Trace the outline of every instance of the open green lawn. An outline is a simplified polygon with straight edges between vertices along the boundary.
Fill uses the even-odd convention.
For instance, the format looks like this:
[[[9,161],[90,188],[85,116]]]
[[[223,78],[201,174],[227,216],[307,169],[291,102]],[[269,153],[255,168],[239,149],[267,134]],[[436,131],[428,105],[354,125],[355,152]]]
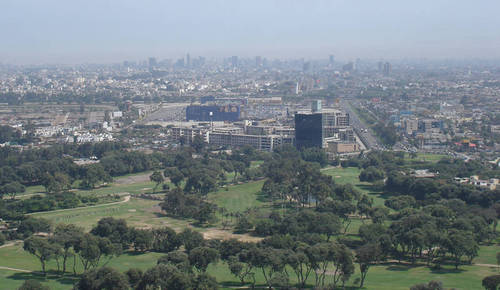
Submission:
[[[365,283],[365,289],[406,289],[415,284],[435,280],[442,281],[445,288],[468,289],[482,289],[481,280],[486,276],[498,273],[498,269],[478,266],[463,266],[457,271],[451,266],[445,266],[439,271],[420,266],[416,267],[396,264],[385,264],[371,267]],[[174,219],[159,213],[158,202],[131,197],[130,202],[86,208],[78,208],[65,211],[38,213],[34,216],[48,218],[55,223],[73,223],[81,226],[88,230],[101,218],[111,216],[125,219],[129,225],[137,227],[168,226],[178,230],[191,226],[192,220]],[[262,197],[260,193],[264,181],[256,181],[247,183],[228,186],[208,195],[209,200],[231,212],[242,212],[249,208],[257,207],[261,211],[270,210],[271,203]],[[76,278],[69,275],[62,278],[52,272],[46,281],[39,273],[24,273],[0,268],[0,289],[16,289],[25,279],[40,279],[52,289],[71,289]],[[37,259],[22,250],[22,244],[0,248],[0,266],[36,271],[40,271],[40,265]],[[370,183],[360,182],[358,178],[360,170],[356,168],[329,168],[321,172],[333,177],[338,184],[352,184],[359,190],[372,196],[376,205],[383,205],[384,199],[380,194],[372,191]],[[119,257],[112,259],[108,265],[124,271],[132,267],[146,269],[155,265],[157,260],[163,254],[157,253],[147,253],[143,254],[125,253]],[[83,194],[96,193],[100,195],[127,192],[133,194],[151,190],[154,184],[143,180],[126,184],[114,183],[109,186],[90,191],[77,191]],[[240,286],[238,280],[232,276],[224,263],[209,266],[209,274],[214,275],[225,290]],[[482,246],[478,256],[473,262],[483,264],[496,264],[496,253],[500,251],[500,246]],[[348,231],[349,236],[356,235],[362,220],[353,219]],[[359,276],[359,269],[357,264],[356,271],[347,284],[352,287]],[[260,270],[255,270],[258,285],[263,286],[264,280]],[[34,193],[44,189],[40,187],[30,187],[27,193]],[[221,231],[213,228],[196,228],[202,232],[208,232],[212,230]],[[56,262],[50,262],[48,268],[52,270],[56,269]],[[309,285],[314,284],[314,274],[309,278]],[[296,283],[295,275],[290,274],[291,282]],[[260,166],[254,162],[251,166]],[[436,161],[441,158],[433,157]],[[78,271],[82,270],[80,265]]]
[[[496,245],[491,245],[493,246],[481,246],[478,255],[474,260],[475,263],[497,265],[497,262],[496,257],[497,253],[500,253],[500,246]]]
[[[114,183],[100,188],[89,190],[77,190],[76,192],[83,195],[90,194],[103,195],[119,193],[124,193],[126,192],[132,194],[139,194],[147,192],[152,192],[155,185],[155,183],[148,181],[144,182],[138,182],[131,184],[118,184]],[[161,184],[158,189],[160,191]]]
[[[149,181],[148,177],[152,172],[144,172],[142,173],[130,174],[114,178],[115,181],[105,186],[100,187],[95,189],[88,190],[78,189],[74,189],[75,193],[86,195],[90,194],[103,195],[127,192],[131,194],[138,194],[146,192],[151,192],[155,185],[155,183]],[[45,188],[39,184],[35,186],[30,186],[26,187],[26,192],[20,195],[45,194]],[[133,180],[138,177],[143,177],[137,179],[138,181]],[[122,181],[130,178],[130,181]],[[162,188],[158,188],[159,191]],[[167,182],[170,186],[172,185]]]
[[[405,154],[405,160],[412,162],[425,162],[436,163],[440,160],[445,157],[447,157],[447,155],[442,154],[422,153],[417,153],[417,157],[415,158],[411,158],[409,154]]]
[[[219,206],[224,208],[231,212],[242,212],[249,208],[262,206],[265,204],[259,197],[264,181],[255,181],[242,184],[234,185],[230,185],[225,188],[220,188],[217,192],[209,194],[209,200],[213,202]]]
[[[406,289],[415,284],[435,280],[442,281],[445,288],[466,289],[482,289],[481,280],[486,276],[496,274],[497,270],[489,267],[471,266],[462,266],[456,271],[453,266],[445,266],[440,270],[433,270],[427,267],[397,264],[393,263],[373,266],[369,270],[364,289]],[[0,270],[0,289],[16,289],[26,279],[40,279],[52,289],[70,289],[76,279],[70,275],[62,278],[52,272],[46,281],[39,273],[26,273],[7,270]],[[40,271],[40,265],[37,259],[22,250],[21,245],[0,248],[0,266],[16,268],[32,271]],[[158,253],[152,253],[138,254],[129,252],[111,260],[108,265],[123,272],[132,267],[146,269],[155,265],[158,258],[164,254]],[[225,289],[232,287],[239,286],[238,280],[231,275],[225,263],[220,262],[215,265],[210,265],[208,270],[209,274],[215,276],[218,282],[222,284]],[[359,276],[359,268],[356,267],[355,272],[346,286],[356,286],[355,282]],[[264,281],[261,271],[256,270],[257,285],[263,285]],[[52,260],[47,267],[51,270],[55,270],[57,265]],[[296,279],[292,271],[288,271],[290,275],[290,282],[295,283]],[[315,282],[313,274],[308,281],[309,286]],[[81,266],[78,262],[77,272],[82,272]]]
[[[135,198],[131,198],[129,202],[110,205],[105,205],[96,207],[78,208],[65,211],[43,212],[34,214],[35,217],[42,217],[50,220],[56,223],[72,223],[83,227],[87,230],[91,229],[102,217],[109,217],[122,218],[126,220],[129,225],[142,228],[168,226],[177,229],[182,229],[188,225],[190,221],[184,220],[180,220],[167,217],[159,213],[158,205],[160,201],[154,201]]]
[[[380,192],[377,192],[372,189],[371,183],[367,182],[363,182],[359,181],[360,168],[354,167],[350,167],[346,168],[338,167],[333,168],[328,168],[322,171],[323,174],[332,176],[335,182],[339,184],[351,184],[357,189],[363,193],[369,194],[369,196],[373,198],[374,202],[374,206],[383,206],[385,199]]]
[[[0,269],[0,289],[15,289],[21,285],[25,279],[35,279],[40,281],[45,285],[49,286],[52,290],[65,289],[71,289],[76,280],[78,279],[67,273],[63,278],[53,272],[57,269],[55,261],[50,261],[46,267],[50,271],[46,280],[39,272],[41,268],[39,261],[33,256],[29,254],[22,249],[22,244],[13,246],[0,248],[0,266],[20,269],[25,270],[34,271],[34,273],[28,273],[9,270],[4,269]],[[164,254],[158,253],[153,253],[137,254],[133,252],[127,252],[118,257],[112,259],[107,265],[124,272],[130,268],[139,268],[145,270],[155,265],[158,258]],[[77,258],[77,273],[81,273],[83,269],[79,260]],[[73,259],[68,260],[68,271],[72,271]]]

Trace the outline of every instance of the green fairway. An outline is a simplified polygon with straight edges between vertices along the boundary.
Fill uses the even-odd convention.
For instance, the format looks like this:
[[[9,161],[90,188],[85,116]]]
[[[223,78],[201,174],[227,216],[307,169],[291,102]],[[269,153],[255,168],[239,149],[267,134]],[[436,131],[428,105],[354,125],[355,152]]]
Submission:
[[[422,266],[415,266],[393,263],[370,267],[364,289],[406,289],[415,284],[435,280],[443,282],[445,288],[466,289],[482,289],[481,280],[486,276],[498,273],[497,269],[491,267],[477,266],[460,266],[459,270],[455,270],[453,266],[446,265],[440,270],[435,270]],[[53,260],[47,264],[50,271],[46,281],[39,273],[27,273],[16,271],[0,269],[0,284],[2,289],[15,289],[26,279],[38,279],[53,289],[70,289],[77,279],[68,274],[64,277],[55,274],[56,264]],[[33,256],[22,250],[22,243],[18,245],[0,248],[0,266],[38,272],[40,268],[39,261]],[[140,253],[128,252],[111,260],[108,265],[122,271],[132,268],[146,269],[155,265],[158,258],[164,254],[158,253]],[[231,274],[225,263],[220,262],[215,265],[210,265],[208,270],[209,274],[215,276],[224,287],[232,287],[239,286],[238,280]],[[473,262],[478,263],[483,262],[482,257],[499,250],[498,246],[481,247],[480,256]],[[351,286],[356,286],[355,282],[359,276],[359,269],[357,265],[355,272],[346,285]],[[264,285],[264,279],[259,269],[255,269],[257,285]],[[290,283],[296,283],[296,278],[292,271],[290,271]],[[307,283],[312,286],[315,278],[312,274]],[[81,265],[77,259],[77,270],[79,274],[82,270]],[[72,270],[72,258],[69,264],[69,270]]]
[[[39,272],[41,268],[39,261],[33,256],[24,251],[21,244],[13,246],[0,248],[0,267],[7,267],[23,270],[34,271],[33,273],[2,269],[0,268],[0,289],[15,289],[21,285],[25,279],[35,279],[50,287],[52,290],[65,289],[71,289],[73,284],[78,280],[69,273],[62,277],[56,273],[57,267],[55,261],[50,261],[47,266],[49,273],[46,279]],[[140,253],[128,252],[110,260],[107,265],[123,272],[131,268],[139,268],[144,270],[156,265],[157,259],[163,255],[162,253]],[[78,258],[76,262],[77,273],[82,273],[83,269]],[[72,271],[73,259],[68,260],[68,267],[67,271]]]
[[[474,260],[475,263],[484,264],[488,264],[497,265],[497,262],[496,257],[497,253],[500,253],[500,247],[497,243],[497,245],[487,246],[481,246],[478,255]]]
[[[374,202],[374,206],[383,206],[385,199],[380,192],[373,191],[371,183],[367,182],[363,182],[359,181],[359,175],[361,170],[356,167],[350,167],[346,168],[340,167],[333,168],[329,168],[322,170],[322,173],[326,175],[332,176],[335,182],[339,184],[350,184],[363,193],[368,194],[372,197]]]
[[[83,227],[87,230],[91,229],[102,217],[109,217],[122,218],[126,220],[129,225],[136,227],[145,228],[167,226],[177,229],[182,229],[188,225],[190,221],[184,220],[179,220],[167,217],[160,213],[158,205],[160,201],[154,201],[135,198],[131,198],[129,202],[124,202],[116,204],[99,206],[99,207],[76,208],[65,211],[43,212],[34,214],[33,216],[46,218],[56,223],[72,223]]]
[[[242,212],[249,208],[263,206],[265,203],[259,199],[259,194],[265,181],[256,181],[247,183],[227,186],[227,188],[220,188],[217,192],[209,194],[209,200],[231,212]]]
[[[405,154],[405,160],[412,162],[423,162],[436,163],[443,158],[447,157],[447,155],[442,154],[422,153],[417,153],[417,157],[416,158],[412,158],[408,155],[410,154]]]

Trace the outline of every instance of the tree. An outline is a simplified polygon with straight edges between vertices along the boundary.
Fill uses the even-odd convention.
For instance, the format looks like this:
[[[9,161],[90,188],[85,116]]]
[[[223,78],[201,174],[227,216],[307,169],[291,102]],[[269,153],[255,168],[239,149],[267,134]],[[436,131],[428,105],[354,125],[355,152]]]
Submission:
[[[308,245],[299,243],[295,249],[287,251],[285,255],[285,262],[292,268],[296,275],[300,288],[304,288],[307,280],[309,276],[312,272],[316,266],[316,256],[311,253],[313,253],[312,248]]]
[[[469,257],[470,261],[476,256],[479,249],[478,245],[474,238],[472,233],[458,230],[454,230],[448,235],[447,246],[448,252],[452,255],[456,270],[461,263],[461,257],[465,256]]]
[[[246,215],[243,215],[238,218],[238,222],[236,223],[235,230],[236,233],[245,233],[252,229],[253,228],[253,224],[250,221]]]
[[[189,256],[189,260],[191,265],[192,265],[200,272],[206,272],[207,267],[211,263],[215,263],[217,262],[219,258],[219,254],[217,250],[212,248],[206,247],[197,247],[190,251]]]
[[[101,268],[92,270],[84,273],[74,288],[76,290],[116,290],[129,289],[130,287],[127,277],[123,274],[112,268],[106,267]]]
[[[406,195],[402,195],[400,196],[395,196],[391,197],[386,200],[385,199],[384,205],[390,208],[395,210],[399,210],[410,207],[414,207],[416,203],[416,199],[412,196]]]
[[[48,239],[40,237],[32,236],[24,241],[23,249],[38,258],[41,264],[44,275],[46,274],[46,262],[57,257],[61,253],[61,249],[58,245],[50,243]]]
[[[387,208],[379,206],[380,207],[373,207],[370,212],[369,214],[371,218],[373,223],[383,223],[387,217],[389,213],[389,211]]]
[[[431,281],[427,283],[417,284],[411,287],[410,290],[444,290],[444,288],[441,281]]]
[[[219,289],[218,283],[217,282],[215,278],[205,273],[200,273],[202,274],[197,275],[193,282],[193,289],[196,290],[215,290]]]
[[[109,238],[112,243],[121,244],[123,249],[127,248],[130,244],[131,240],[131,232],[127,225],[126,221],[123,219],[116,219],[112,217],[106,217],[99,220],[97,225],[91,231],[91,233],[97,236]]]
[[[60,172],[57,172],[53,175],[46,173],[42,180],[42,184],[45,188],[47,193],[57,193],[62,191],[71,189],[71,183],[70,179],[68,175]]]
[[[109,174],[105,171],[102,165],[98,164],[94,164],[83,167],[83,171],[82,176],[82,180],[81,184],[83,188],[91,189],[95,187],[98,183],[103,182],[110,182],[112,179]]]
[[[75,250],[79,256],[85,272],[92,267],[97,266],[99,259],[101,255],[98,238],[90,234],[86,233],[80,239],[79,243],[76,245]]]
[[[244,284],[247,277],[252,277],[254,281],[253,280],[253,284],[255,284],[255,279],[254,274],[252,271],[253,267],[251,264],[243,262],[246,253],[242,252],[238,257],[234,256],[230,256],[227,261],[230,272],[240,280],[241,284]]]
[[[168,227],[156,229],[152,231],[153,236],[152,237],[152,246],[155,251],[160,252],[166,253],[177,250],[182,244],[182,240],[181,236],[172,229]]]
[[[500,275],[491,275],[493,276],[488,276],[483,279],[482,282],[482,286],[487,290],[496,290],[500,284]]]
[[[169,264],[174,266],[181,271],[188,273],[192,273],[192,267],[189,260],[189,256],[185,253],[180,251],[172,251],[174,252],[166,253],[168,254],[159,258],[157,263],[160,264]]]
[[[204,243],[204,239],[202,234],[198,232],[192,230],[188,228],[185,228],[179,235],[181,240],[184,247],[188,253],[193,249],[199,247],[201,247]]]
[[[17,229],[17,232],[21,234],[25,237],[31,236],[32,234],[37,233],[49,233],[51,230],[51,226],[50,221],[46,220],[48,219],[38,218],[29,217],[27,218],[21,222]]]
[[[373,166],[370,166],[363,170],[362,170],[359,176],[359,180],[361,181],[368,182],[373,182],[379,180],[384,179],[384,172],[381,170]]]
[[[154,194],[158,186],[164,182],[164,178],[161,172],[159,171],[154,171],[152,175],[150,177],[151,182],[154,182],[155,184],[153,191]]]
[[[83,234],[83,228],[81,228],[72,224],[67,225],[63,224],[59,224],[55,229],[54,234],[51,238],[52,241],[62,246],[63,269],[63,273],[67,272],[66,271],[66,263],[68,258],[73,255],[74,257],[74,250],[81,238]],[[75,271],[75,267],[73,267],[73,271]]]
[[[248,254],[250,256],[249,261],[253,267],[260,269],[269,288],[272,289],[273,283],[273,278],[275,274],[280,273],[284,270],[285,265],[284,259],[285,259],[283,250],[268,247],[264,248],[256,247],[252,247]]]
[[[356,250],[356,259],[359,265],[361,275],[360,288],[362,288],[368,272],[369,268],[372,263],[376,262],[380,259],[382,255],[381,250],[379,245],[374,243],[370,243],[362,246]]]
[[[184,176],[180,170],[174,167],[170,168],[165,169],[164,173],[165,177],[168,177],[173,184],[177,187],[179,187],[181,183],[184,178]]]
[[[497,266],[499,266],[500,268],[500,253],[499,251],[496,255]]]
[[[146,230],[138,229],[133,229],[132,232],[132,240],[135,251],[145,251],[149,250],[152,246],[153,240],[153,235],[151,231],[151,230],[144,229]]]
[[[205,146],[205,141],[204,141],[202,136],[198,135],[196,135],[193,139],[192,143],[191,141],[191,146],[197,153],[201,153],[203,150]]]
[[[35,280],[27,280],[17,289],[20,290],[49,290],[51,289],[47,286],[42,285],[39,281]]]
[[[85,271],[89,270],[90,268],[94,268],[98,267],[102,257],[106,256],[109,259],[103,264],[105,265],[109,262],[111,258],[120,254],[122,249],[120,244],[113,244],[108,238],[104,238],[98,237],[88,233],[85,233],[81,238],[78,244],[75,249],[79,256]]]
[[[190,275],[182,272],[174,266],[166,264],[159,264],[154,267],[146,271],[142,277],[136,288],[137,290],[160,289],[192,289],[192,281],[189,276]]]
[[[216,217],[215,218],[216,205],[206,202],[202,202],[199,208],[195,213],[193,217],[197,220],[199,224],[203,224],[206,222],[214,221]]]
[[[136,287],[142,278],[143,274],[143,272],[141,269],[135,268],[131,268],[125,272],[125,274],[131,287],[134,288]]]
[[[243,175],[244,171],[245,171],[246,167],[245,163],[240,161],[232,161],[232,166],[234,170],[234,173],[233,182],[236,182],[238,174]]]
[[[0,197],[2,197],[4,195],[9,195],[13,200],[17,194],[20,193],[25,192],[25,188],[23,185],[16,181],[14,181],[6,184],[0,187]]]

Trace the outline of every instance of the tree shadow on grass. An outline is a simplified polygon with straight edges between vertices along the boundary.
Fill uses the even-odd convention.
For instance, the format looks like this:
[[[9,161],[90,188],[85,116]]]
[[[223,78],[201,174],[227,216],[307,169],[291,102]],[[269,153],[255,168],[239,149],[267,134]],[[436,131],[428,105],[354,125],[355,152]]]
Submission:
[[[259,191],[257,194],[257,201],[264,202],[272,202],[272,199],[263,193],[261,192],[263,191]]]
[[[79,278],[74,276],[71,274],[66,274],[66,276],[63,276],[59,273],[55,271],[48,271],[46,276],[42,274],[44,273],[38,272],[29,272],[31,273],[24,272],[20,272],[13,274],[8,277],[9,279],[26,281],[24,280],[36,280],[42,282],[52,281],[56,281],[61,284],[69,285],[73,285]]]
[[[435,274],[459,274],[466,271],[466,270],[458,268],[459,269],[451,268],[439,268],[433,267],[431,270],[432,273]]]
[[[391,271],[407,271],[413,268],[418,267],[417,265],[405,264],[401,264],[393,263],[386,267],[386,270]]]

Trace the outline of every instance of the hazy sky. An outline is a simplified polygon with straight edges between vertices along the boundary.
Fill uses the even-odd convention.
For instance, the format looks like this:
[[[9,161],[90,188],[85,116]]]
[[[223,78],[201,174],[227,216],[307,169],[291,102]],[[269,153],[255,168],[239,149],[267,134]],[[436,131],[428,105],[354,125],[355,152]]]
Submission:
[[[151,0],[0,0],[0,63],[60,63],[109,62],[144,59],[151,55],[161,58],[179,58],[188,52],[193,56],[248,56],[326,58],[333,53],[338,59],[369,58],[375,59],[414,58],[500,58],[500,0],[325,0],[321,1],[309,0],[185,0],[181,1]]]

